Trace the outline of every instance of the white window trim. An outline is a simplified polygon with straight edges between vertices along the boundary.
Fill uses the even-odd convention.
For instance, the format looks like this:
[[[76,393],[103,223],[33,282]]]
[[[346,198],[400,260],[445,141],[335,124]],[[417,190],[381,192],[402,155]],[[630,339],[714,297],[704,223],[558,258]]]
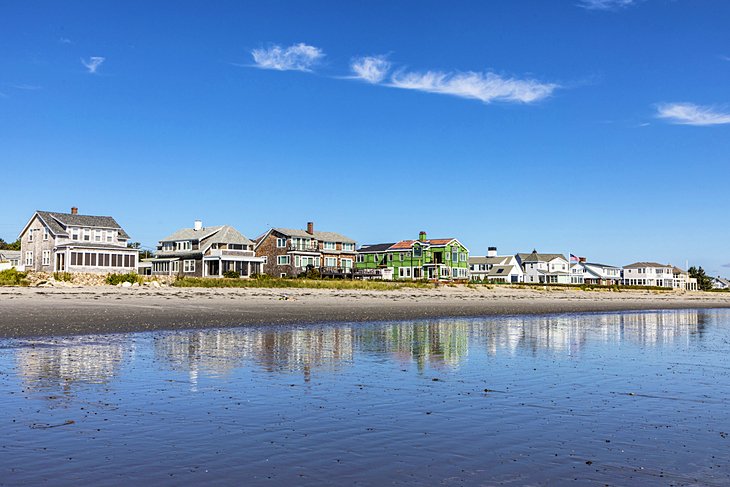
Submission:
[[[279,255],[281,256],[277,256],[277,262],[276,260],[277,265],[290,265],[291,263],[291,256],[287,255]]]
[[[276,248],[286,248],[286,238],[277,238],[276,241]]]
[[[183,272],[186,273],[194,273],[195,271],[195,260],[184,260],[183,263]]]

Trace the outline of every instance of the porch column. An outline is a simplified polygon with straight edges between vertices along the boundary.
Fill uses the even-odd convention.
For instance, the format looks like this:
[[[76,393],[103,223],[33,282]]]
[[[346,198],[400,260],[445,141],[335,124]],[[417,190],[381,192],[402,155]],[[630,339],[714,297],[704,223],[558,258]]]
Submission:
[[[247,261],[247,277],[250,277],[251,275],[251,262],[249,261]]]
[[[222,277],[223,273],[222,269],[222,265],[223,261],[222,258],[219,258],[219,276],[217,277]]]

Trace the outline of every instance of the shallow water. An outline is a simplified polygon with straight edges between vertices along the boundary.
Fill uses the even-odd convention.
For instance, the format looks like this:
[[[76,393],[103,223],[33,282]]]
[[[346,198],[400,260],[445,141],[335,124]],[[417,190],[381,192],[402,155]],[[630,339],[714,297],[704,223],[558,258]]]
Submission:
[[[110,485],[138,481],[143,484],[284,485],[554,485],[568,483],[579,485],[727,485],[730,481],[730,310],[699,310],[358,324],[270,327],[1,341],[0,352],[0,484]]]

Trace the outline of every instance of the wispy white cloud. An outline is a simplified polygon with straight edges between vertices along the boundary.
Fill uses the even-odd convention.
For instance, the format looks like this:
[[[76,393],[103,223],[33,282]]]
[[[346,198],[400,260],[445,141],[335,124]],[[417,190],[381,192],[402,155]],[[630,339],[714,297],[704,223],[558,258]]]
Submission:
[[[730,56],[724,55],[720,55],[719,58],[725,61],[730,61]]]
[[[268,48],[254,49],[251,53],[255,62],[255,66],[264,69],[270,69],[284,71],[292,70],[309,72],[325,56],[324,52],[320,49],[316,47],[301,43],[283,48],[275,44]]]
[[[391,64],[385,56],[367,56],[353,59],[350,66],[355,78],[361,79],[367,82],[375,84],[382,82],[385,78],[390,70]]]
[[[40,90],[41,86],[25,84],[9,84],[10,87],[20,90],[33,91]]]
[[[81,63],[88,69],[88,73],[95,74],[100,66],[105,61],[105,57],[93,56],[88,60],[81,59]]]
[[[72,40],[66,37],[60,37],[59,40],[60,43],[65,44],[72,44]]]
[[[398,71],[392,75],[390,81],[387,85],[393,87],[456,96],[464,98],[475,99],[488,103],[496,101],[530,103],[538,101],[550,96],[560,85],[552,83],[545,83],[530,79],[524,79],[506,78],[494,73],[466,72],[447,73],[435,71],[419,72]]]
[[[730,112],[726,111],[720,111],[713,107],[697,105],[692,103],[662,103],[657,106],[657,118],[664,119],[677,124],[704,126],[726,124],[730,124]]]
[[[593,10],[616,11],[630,6],[636,3],[636,0],[580,0],[577,4],[578,6],[589,10]]]

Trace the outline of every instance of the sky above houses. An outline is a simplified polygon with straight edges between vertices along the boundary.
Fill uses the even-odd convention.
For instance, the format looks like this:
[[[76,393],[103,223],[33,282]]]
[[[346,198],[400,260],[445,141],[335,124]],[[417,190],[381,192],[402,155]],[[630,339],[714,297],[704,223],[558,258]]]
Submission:
[[[65,211],[77,205],[84,214],[113,215],[136,240],[151,248],[158,239],[200,218],[206,225],[231,224],[251,238],[273,226],[302,228],[312,219],[317,229],[342,232],[362,243],[390,242],[428,232],[429,237],[457,237],[477,255],[493,244],[503,253],[538,251],[584,254],[589,260],[621,265],[640,260],[704,266],[712,274],[729,274],[728,184],[730,172],[730,2],[703,0],[613,0],[428,2],[422,0],[351,2],[9,2],[0,16],[0,161],[3,183],[0,211],[0,237],[13,241],[34,210]]]

